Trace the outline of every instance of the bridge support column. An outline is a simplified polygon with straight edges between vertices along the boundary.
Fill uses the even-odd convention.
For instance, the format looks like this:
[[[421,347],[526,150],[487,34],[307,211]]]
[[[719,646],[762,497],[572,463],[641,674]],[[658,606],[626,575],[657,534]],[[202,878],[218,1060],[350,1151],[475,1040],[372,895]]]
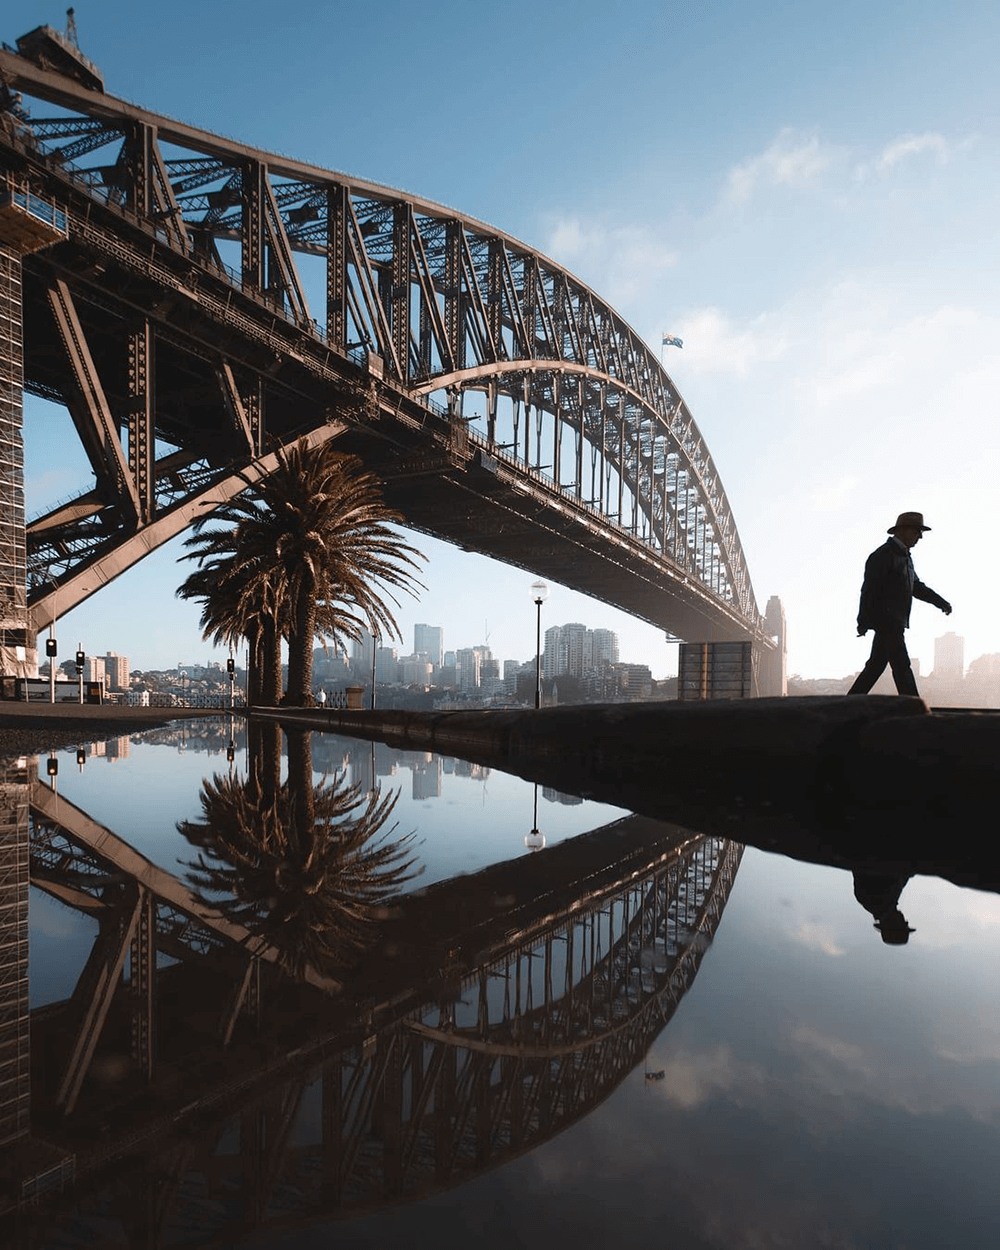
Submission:
[[[679,651],[678,700],[687,701],[748,698],[754,696],[752,642],[734,642],[681,643]]]
[[[766,631],[776,640],[776,647],[770,651],[762,652],[760,666],[760,692],[761,696],[782,697],[787,696],[786,650],[786,625],[783,607],[778,596],[771,596],[768,601],[764,618]]]

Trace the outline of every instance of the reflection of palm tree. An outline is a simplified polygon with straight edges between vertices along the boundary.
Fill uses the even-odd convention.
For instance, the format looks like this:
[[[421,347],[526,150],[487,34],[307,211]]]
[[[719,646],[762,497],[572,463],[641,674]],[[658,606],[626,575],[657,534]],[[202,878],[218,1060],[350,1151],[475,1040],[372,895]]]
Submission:
[[[367,946],[390,898],[413,876],[412,834],[393,840],[394,827],[375,837],[392,813],[398,796],[363,791],[340,774],[312,786],[308,735],[300,732],[289,739],[289,778],[276,791],[266,784],[268,769],[244,782],[218,774],[201,786],[202,821],[179,821],[178,830],[202,851],[187,875],[203,903],[273,945],[287,970],[299,974],[308,966],[322,973],[343,964]]]

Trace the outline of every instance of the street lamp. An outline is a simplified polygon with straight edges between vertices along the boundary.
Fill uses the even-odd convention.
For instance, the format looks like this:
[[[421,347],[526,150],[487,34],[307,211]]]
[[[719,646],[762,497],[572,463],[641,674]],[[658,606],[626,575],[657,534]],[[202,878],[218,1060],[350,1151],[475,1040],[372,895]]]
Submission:
[[[537,610],[536,641],[536,677],[535,706],[536,710],[541,707],[541,606],[548,596],[548,589],[547,584],[540,580],[532,583],[530,590],[532,598]]]

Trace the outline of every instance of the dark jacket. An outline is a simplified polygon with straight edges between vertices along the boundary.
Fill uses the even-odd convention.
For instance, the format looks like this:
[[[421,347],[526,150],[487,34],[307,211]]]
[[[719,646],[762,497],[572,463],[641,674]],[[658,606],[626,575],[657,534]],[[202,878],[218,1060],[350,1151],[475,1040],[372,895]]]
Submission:
[[[945,611],[950,610],[950,605],[943,598],[920,581],[916,576],[909,550],[891,536],[886,542],[870,555],[866,563],[858,616],[858,631],[862,634],[871,629],[903,629],[908,626],[911,604],[914,597],[933,604]]]

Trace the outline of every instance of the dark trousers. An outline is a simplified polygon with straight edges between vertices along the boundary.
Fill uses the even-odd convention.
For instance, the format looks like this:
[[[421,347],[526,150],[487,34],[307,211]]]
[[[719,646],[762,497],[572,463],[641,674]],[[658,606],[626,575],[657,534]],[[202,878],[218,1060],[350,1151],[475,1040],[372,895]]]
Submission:
[[[868,693],[889,664],[897,690],[900,695],[919,695],[906,646],[902,627],[875,631],[869,659],[848,692],[849,695]]]

